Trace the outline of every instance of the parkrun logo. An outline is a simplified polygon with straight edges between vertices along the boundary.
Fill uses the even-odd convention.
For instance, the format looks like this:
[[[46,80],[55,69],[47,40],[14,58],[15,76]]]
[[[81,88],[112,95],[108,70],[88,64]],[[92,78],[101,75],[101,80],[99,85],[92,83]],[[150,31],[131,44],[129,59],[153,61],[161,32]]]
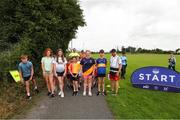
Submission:
[[[155,66],[151,66],[149,67],[145,67],[137,69],[135,72],[134,71],[131,77],[131,81],[133,86],[139,88],[155,90],[165,91],[172,92],[180,92],[180,73],[174,71],[164,67]]]

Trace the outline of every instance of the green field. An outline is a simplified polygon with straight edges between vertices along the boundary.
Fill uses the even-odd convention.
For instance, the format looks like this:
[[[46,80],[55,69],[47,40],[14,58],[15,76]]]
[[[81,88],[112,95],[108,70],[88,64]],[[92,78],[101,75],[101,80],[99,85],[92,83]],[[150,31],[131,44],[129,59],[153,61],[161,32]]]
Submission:
[[[145,90],[137,88],[133,88],[130,82],[130,77],[133,71],[137,69],[138,68],[145,66],[153,66],[151,65],[160,66],[167,66],[168,59],[169,55],[144,54],[137,54],[133,55],[129,54],[127,55],[128,59],[128,65],[127,69],[126,80],[124,80],[120,81],[120,85],[119,94],[118,96],[113,96],[109,95],[107,96],[107,100],[108,104],[114,115],[116,119],[146,119],[144,118],[153,119],[153,118],[160,119],[169,119],[171,118],[176,119],[180,118],[179,109],[180,111],[180,93],[170,93],[158,91]],[[176,67],[177,71],[180,71],[180,63],[177,63]],[[180,61],[180,56],[176,56],[177,62]],[[108,81],[110,80],[106,80],[106,85],[111,83]],[[106,58],[110,59],[110,55],[106,55]],[[96,57],[99,55],[93,55]],[[110,90],[110,87],[106,89]]]

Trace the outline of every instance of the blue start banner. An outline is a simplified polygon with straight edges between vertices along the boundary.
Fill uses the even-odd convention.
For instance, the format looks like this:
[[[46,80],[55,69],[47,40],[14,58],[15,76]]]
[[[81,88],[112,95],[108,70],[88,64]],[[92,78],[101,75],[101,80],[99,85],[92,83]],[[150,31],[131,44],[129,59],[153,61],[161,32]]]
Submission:
[[[180,73],[177,72],[164,67],[154,66],[148,66],[150,67],[146,67],[140,68],[133,72],[132,76],[131,77],[131,81],[133,86],[139,88],[155,90],[171,92],[180,92]]]

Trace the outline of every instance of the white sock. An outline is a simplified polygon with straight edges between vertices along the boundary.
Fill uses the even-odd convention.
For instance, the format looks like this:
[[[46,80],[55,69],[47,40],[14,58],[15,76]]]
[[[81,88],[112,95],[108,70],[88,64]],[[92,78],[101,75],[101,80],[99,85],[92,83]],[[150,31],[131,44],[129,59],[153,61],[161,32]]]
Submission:
[[[30,93],[27,93],[27,96],[30,96]]]
[[[37,86],[35,86],[34,89],[37,89]]]

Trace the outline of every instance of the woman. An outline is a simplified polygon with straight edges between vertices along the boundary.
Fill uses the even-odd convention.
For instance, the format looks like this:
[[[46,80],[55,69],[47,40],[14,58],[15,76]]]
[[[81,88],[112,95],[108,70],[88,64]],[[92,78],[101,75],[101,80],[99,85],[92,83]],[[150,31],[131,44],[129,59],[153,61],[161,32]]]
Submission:
[[[81,60],[80,65],[81,63],[81,68],[83,73],[84,83],[84,89],[83,96],[86,96],[86,91],[88,85],[88,91],[89,89],[88,94],[90,96],[92,96],[91,88],[92,84],[92,78],[94,74],[95,70],[95,60],[91,57],[91,53],[88,49],[86,52],[86,57]]]
[[[54,73],[57,78],[59,82],[59,85],[60,91],[58,95],[62,97],[63,99],[64,95],[64,77],[65,77],[67,72],[66,69],[66,65],[67,61],[65,57],[64,58],[64,54],[62,50],[63,49],[58,49],[56,55],[56,56],[53,63],[54,63]]]
[[[48,96],[55,97],[54,90],[53,74],[53,63],[52,50],[49,48],[47,48],[44,52],[44,56],[41,61],[41,65],[43,73],[43,77],[45,78],[47,86],[48,92]]]

